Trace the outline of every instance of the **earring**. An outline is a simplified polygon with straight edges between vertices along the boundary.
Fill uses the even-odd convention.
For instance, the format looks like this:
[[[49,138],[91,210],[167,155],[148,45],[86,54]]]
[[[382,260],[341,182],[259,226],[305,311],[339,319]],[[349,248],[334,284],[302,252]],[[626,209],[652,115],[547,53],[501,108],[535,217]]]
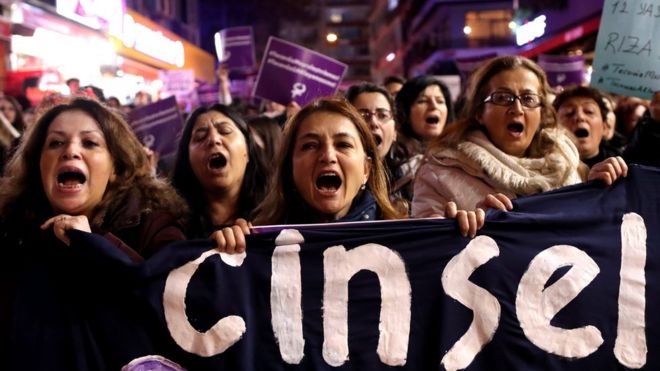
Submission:
[[[360,188],[361,191],[362,189],[362,191],[366,189],[366,183],[363,183]]]

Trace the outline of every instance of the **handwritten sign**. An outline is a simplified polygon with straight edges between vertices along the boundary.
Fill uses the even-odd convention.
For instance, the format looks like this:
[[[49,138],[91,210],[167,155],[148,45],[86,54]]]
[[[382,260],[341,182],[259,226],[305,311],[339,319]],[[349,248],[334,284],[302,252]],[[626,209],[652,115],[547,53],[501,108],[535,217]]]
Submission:
[[[230,70],[252,70],[256,63],[253,32],[252,27],[246,26],[244,27],[237,27],[225,29],[216,33],[214,37],[217,56],[220,63],[225,63]]]
[[[614,93],[635,96],[646,99],[650,99],[655,91],[660,91],[660,5],[657,1],[641,0],[605,0],[601,21],[601,25],[596,44],[596,52],[593,67],[592,85]]]
[[[342,80],[347,67],[342,63],[316,52],[278,38],[270,37],[264,55],[255,86],[254,95],[263,98],[285,105],[293,101],[302,106],[317,98],[335,94]]]

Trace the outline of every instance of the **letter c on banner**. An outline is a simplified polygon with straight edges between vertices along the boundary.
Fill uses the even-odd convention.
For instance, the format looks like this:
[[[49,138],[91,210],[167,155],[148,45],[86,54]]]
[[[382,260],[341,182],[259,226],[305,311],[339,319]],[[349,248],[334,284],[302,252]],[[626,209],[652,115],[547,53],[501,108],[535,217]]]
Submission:
[[[239,316],[228,316],[221,319],[205,332],[200,332],[190,325],[186,312],[185,298],[188,286],[193,275],[204,261],[209,257],[216,254],[224,255],[215,249],[211,249],[205,252],[198,258],[170,272],[166,281],[163,296],[164,313],[170,335],[180,347],[188,352],[205,357],[209,357],[223,352],[237,342],[247,330],[244,320]],[[236,264],[241,265],[242,260]]]

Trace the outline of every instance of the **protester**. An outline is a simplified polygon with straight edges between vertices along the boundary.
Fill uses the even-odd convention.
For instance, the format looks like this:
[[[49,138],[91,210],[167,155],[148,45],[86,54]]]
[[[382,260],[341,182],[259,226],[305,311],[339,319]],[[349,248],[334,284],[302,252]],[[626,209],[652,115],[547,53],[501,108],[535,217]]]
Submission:
[[[72,97],[73,97],[79,94],[81,89],[80,88],[80,81],[79,79],[74,77],[75,78],[70,78],[66,80],[66,84],[69,89],[70,94],[68,94]]]
[[[624,96],[620,96],[615,108],[616,122],[616,131],[622,134],[626,138],[630,138],[635,127],[648,107],[648,102],[636,97]]]
[[[401,89],[406,80],[401,77],[392,75],[391,76],[387,76],[383,81],[383,85],[392,97],[396,97],[397,94]]]
[[[397,139],[404,151],[404,156],[407,160],[401,168],[403,174],[393,187],[394,191],[401,190],[403,197],[412,201],[413,189],[412,182],[428,144],[442,133],[447,123],[454,121],[454,115],[451,97],[449,90],[444,83],[431,76],[424,75],[407,81],[397,95],[396,100],[397,121],[399,134]]]
[[[4,174],[4,167],[9,158],[18,144],[20,136],[25,129],[25,124],[22,113],[22,108],[16,99],[10,96],[0,96],[0,121],[3,117],[7,121],[1,123],[0,132],[0,175]]]
[[[400,167],[406,160],[403,152],[396,142],[397,135],[395,121],[394,101],[388,92],[383,87],[368,83],[351,86],[346,93],[346,99],[353,105],[368,124],[377,146],[378,158],[384,163],[391,195],[390,198],[397,208],[408,213],[409,205],[398,192],[391,192],[392,188],[398,179],[403,175]]]
[[[481,206],[511,209],[511,198],[550,190],[580,182],[583,178],[579,170],[581,166],[577,149],[563,129],[557,126],[555,111],[546,99],[548,88],[546,75],[534,62],[519,56],[496,57],[479,69],[472,75],[466,96],[466,117],[453,124],[429,150],[415,180],[415,196],[412,207],[412,215],[418,217],[444,214],[448,202],[454,201],[459,209],[472,210]],[[627,175],[627,165],[619,156],[594,165],[589,172],[588,179],[598,179],[611,185],[618,177]]]
[[[605,146],[603,142],[606,125],[608,110],[605,102],[605,98],[600,91],[594,88],[585,86],[574,86],[566,89],[557,96],[553,103],[558,115],[558,123],[564,127],[574,135],[573,139],[580,155],[580,160],[590,167],[610,157],[620,156],[622,152],[617,152]]]
[[[394,208],[389,200],[384,170],[381,162],[377,160],[377,148],[368,127],[358,112],[345,99],[325,98],[316,101],[306,106],[288,122],[285,128],[283,145],[276,164],[274,180],[265,199],[258,207],[254,221],[257,225],[274,224],[300,224],[399,219],[407,216]],[[483,223],[483,218],[479,219],[472,212],[458,211],[452,202],[444,213],[449,217],[457,217],[460,233],[473,235]]]
[[[651,101],[648,109],[636,125],[635,128],[631,134],[630,141],[624,151],[624,157],[628,162],[651,166],[660,166],[660,92],[655,92]]]
[[[8,166],[8,171],[0,186],[0,243],[4,249],[5,266],[1,270],[0,333],[3,364],[11,369],[32,370],[58,369],[79,370],[118,369],[135,357],[131,344],[142,339],[140,334],[123,331],[148,320],[141,308],[132,305],[131,293],[124,289],[133,278],[123,275],[116,266],[101,264],[95,258],[101,251],[136,262],[152,255],[168,242],[184,239],[181,227],[185,217],[186,205],[169,185],[151,176],[146,158],[138,140],[121,118],[97,102],[81,98],[56,106],[46,112],[26,135]],[[108,363],[97,364],[99,357]]]
[[[182,132],[171,182],[188,203],[191,210],[191,220],[187,235],[191,238],[208,237],[216,230],[233,225],[240,219],[248,219],[257,204],[262,200],[267,183],[266,170],[260,151],[244,120],[233,111],[224,105],[217,104],[209,107],[200,107],[191,114]]]
[[[264,116],[259,116],[248,119],[247,123],[258,147],[260,148],[263,155],[263,160],[265,164],[271,165],[276,157],[281,145],[282,139],[282,130],[279,124],[275,119]],[[268,165],[267,170],[273,168]]]

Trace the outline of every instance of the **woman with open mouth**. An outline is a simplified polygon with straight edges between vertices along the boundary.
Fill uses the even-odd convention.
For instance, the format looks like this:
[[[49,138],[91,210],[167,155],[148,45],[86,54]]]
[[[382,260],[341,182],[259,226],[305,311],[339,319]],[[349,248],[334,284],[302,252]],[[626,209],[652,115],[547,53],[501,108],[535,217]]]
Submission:
[[[604,96],[595,88],[584,86],[577,86],[563,90],[554,100],[553,105],[557,111],[559,124],[565,128],[574,135],[573,139],[583,162],[590,167],[612,156],[620,156],[621,152],[615,151],[603,145],[604,133],[608,111]]]
[[[369,126],[378,150],[378,158],[384,163],[390,190],[390,198],[394,205],[408,215],[409,207],[408,201],[403,198],[400,192],[391,192],[392,187],[403,174],[402,166],[407,160],[403,148],[398,145],[396,141],[397,135],[395,121],[394,101],[387,90],[380,86],[369,83],[363,83],[350,87],[346,93],[346,98],[358,111]]]
[[[95,101],[79,98],[48,110],[27,133],[7,167],[7,176],[2,179],[0,187],[0,244],[5,252],[0,289],[0,357],[10,369],[44,370],[49,369],[85,370],[118,369],[133,358],[132,344],[143,339],[142,334],[132,330],[139,321],[144,322],[142,308],[134,304],[131,281],[135,279],[111,264],[102,264],[101,254],[138,262],[153,254],[167,243],[184,239],[182,227],[187,209],[185,203],[168,184],[153,177],[141,144],[123,119]],[[95,359],[104,363],[94,364]]]
[[[407,81],[396,95],[396,105],[398,129],[398,135],[397,140],[403,149],[406,161],[400,168],[402,174],[393,186],[393,191],[401,191],[404,198],[411,201],[413,196],[413,180],[426,148],[434,139],[439,137],[445,129],[446,124],[454,121],[454,115],[452,101],[449,90],[445,84],[432,76],[424,75]]]
[[[547,98],[549,90],[545,74],[541,68],[529,59],[517,56],[505,56],[492,59],[473,74],[466,92],[467,98],[464,117],[451,125],[437,142],[429,149],[415,181],[414,198],[412,208],[413,216],[443,215],[448,201],[454,201],[459,209],[474,210],[483,207],[494,207],[505,210],[513,208],[510,199],[520,196],[528,195],[578,183],[585,179],[600,179],[606,184],[612,184],[618,177],[627,175],[627,166],[621,157],[612,157],[593,166],[585,177],[586,167],[580,161],[578,150],[564,130],[558,126],[555,113]]]
[[[205,238],[213,235],[213,238],[223,238],[221,233],[213,233],[238,223],[244,227],[245,232],[249,233],[247,221],[257,205],[263,198],[268,179],[265,163],[260,151],[245,121],[236,113],[226,106],[218,104],[209,107],[200,107],[191,114],[182,133],[171,182],[188,203],[191,210],[191,221],[186,233],[189,238]],[[243,252],[230,249],[230,253]]]

